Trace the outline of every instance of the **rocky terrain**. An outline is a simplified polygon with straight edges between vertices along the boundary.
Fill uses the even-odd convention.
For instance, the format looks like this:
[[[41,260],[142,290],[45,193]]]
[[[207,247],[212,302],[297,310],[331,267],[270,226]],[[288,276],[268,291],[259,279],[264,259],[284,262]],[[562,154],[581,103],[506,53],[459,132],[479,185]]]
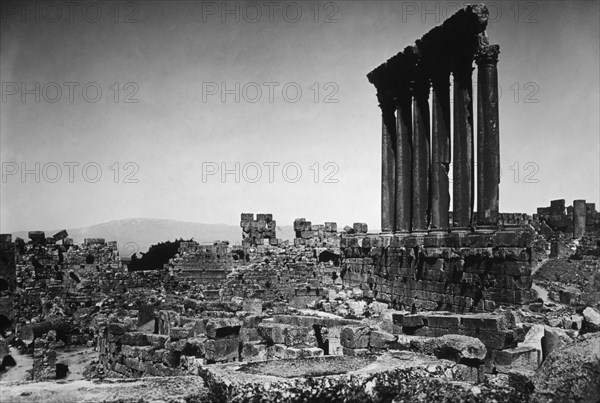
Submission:
[[[29,241],[2,235],[4,289],[0,301],[2,324],[0,390],[2,401],[44,402],[97,401],[113,402],[308,401],[434,401],[595,402],[600,394],[600,305],[598,282],[600,267],[593,234],[575,243],[554,233],[541,235],[538,222],[531,218],[491,235],[454,238],[384,237],[367,233],[366,225],[358,223],[339,231],[334,223],[314,224],[303,219],[295,220],[295,241],[271,240],[275,232],[266,226],[271,215],[244,216],[242,222],[242,242],[235,246],[223,241],[206,246],[192,241],[178,242],[179,249],[159,270],[129,271],[119,255],[118,243],[94,237],[75,244],[64,230],[49,238],[38,231],[29,232]],[[552,257],[553,244],[560,241],[568,255]],[[547,293],[544,299],[528,288],[534,285]]]

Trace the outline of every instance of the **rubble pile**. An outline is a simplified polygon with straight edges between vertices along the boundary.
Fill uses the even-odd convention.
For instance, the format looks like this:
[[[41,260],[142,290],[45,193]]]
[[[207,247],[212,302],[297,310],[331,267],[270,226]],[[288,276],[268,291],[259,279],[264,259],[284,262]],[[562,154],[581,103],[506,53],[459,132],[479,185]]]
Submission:
[[[116,243],[90,238],[77,245],[62,232],[52,237],[33,231],[29,242],[3,242],[2,249],[15,264],[2,266],[9,279],[12,266],[16,285],[2,291],[2,301],[13,301],[4,308],[7,340],[33,356],[32,380],[57,379],[65,371],[56,358],[65,345],[82,345],[97,350],[99,357],[85,372],[91,378],[119,378],[200,376],[206,383],[211,396],[244,396],[251,391],[257,396],[285,393],[303,397],[327,379],[329,387],[321,393],[356,393],[379,398],[387,389],[377,391],[363,382],[391,382],[398,394],[403,389],[394,382],[405,376],[435,396],[435,386],[458,380],[477,386],[480,395],[534,398],[534,382],[547,361],[555,364],[552,357],[600,332],[600,268],[596,259],[597,237],[587,234],[573,241],[560,232],[536,233],[536,222],[523,215],[502,215],[507,227],[496,232],[393,235],[366,233],[366,226],[358,222],[338,233],[336,223],[314,224],[299,218],[294,224],[299,236],[293,243],[230,245],[227,241],[208,244],[180,241],[178,253],[161,269],[129,272],[119,257]],[[367,379],[345,376],[355,367],[379,362],[389,363],[390,368]],[[569,247],[570,259],[548,258],[548,240],[559,239]],[[222,385],[229,376],[229,367],[244,372],[225,392]],[[548,291],[548,299],[540,299],[532,288],[532,280]],[[270,378],[278,387],[268,391],[258,384]],[[426,367],[396,367],[407,360]],[[472,389],[455,390],[456,396],[468,396]],[[313,385],[303,374],[318,375]],[[288,375],[279,364],[291,369]]]
[[[326,222],[323,224],[313,224],[304,218],[299,218],[294,221],[293,226],[295,233],[294,245],[297,246],[304,245],[311,246],[326,245],[334,247],[339,247],[340,241],[339,243],[340,236],[337,231],[337,223],[333,222]]]
[[[279,241],[276,237],[276,222],[273,218],[272,214],[256,214],[256,220],[254,220],[254,213],[241,213],[241,219],[240,226],[242,229],[242,241],[243,245],[252,246],[261,245],[266,242],[270,245],[278,245]]]
[[[173,260],[173,264],[172,272],[177,278],[193,280],[206,286],[218,289],[218,285],[226,278],[227,274],[233,267],[235,260],[228,242],[218,242],[208,245],[202,245],[196,242],[181,242],[178,255]]]

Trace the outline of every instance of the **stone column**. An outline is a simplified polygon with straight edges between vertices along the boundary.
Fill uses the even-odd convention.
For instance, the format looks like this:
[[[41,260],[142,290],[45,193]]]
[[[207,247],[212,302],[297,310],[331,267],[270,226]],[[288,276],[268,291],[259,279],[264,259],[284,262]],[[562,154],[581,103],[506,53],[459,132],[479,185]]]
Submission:
[[[431,201],[431,218],[430,222],[431,230],[440,230],[444,231],[448,229],[449,219],[448,214],[450,201],[448,176],[451,159],[450,122],[450,103],[449,80],[449,72],[438,74],[432,78],[432,86],[433,90],[432,101],[432,154],[430,187]]]
[[[429,118],[430,118],[428,99],[430,90],[429,80],[424,75],[416,78],[413,88],[413,107],[412,168],[412,231],[428,231],[429,201],[429,158],[430,136],[429,132],[430,126]]]
[[[573,238],[581,238],[585,234],[586,216],[586,200],[573,200]]]
[[[411,97],[408,87],[400,90],[395,94],[396,118],[396,172],[395,195],[395,232],[411,232],[412,176],[412,130],[411,107]]]
[[[477,157],[478,161],[477,174],[477,226],[492,227],[497,226],[499,210],[499,190],[500,174],[498,88],[498,81],[497,66],[499,50],[499,46],[485,43],[478,50],[476,57],[476,62],[478,66],[478,77],[477,106],[478,110],[477,127]]]
[[[395,107],[394,102],[388,91],[381,91],[377,94],[382,114],[382,167],[381,200],[381,228],[382,232],[392,232],[395,228],[395,193],[396,159],[395,155],[396,139],[396,128]]]
[[[453,114],[454,118],[453,173],[453,227],[460,229],[466,229],[471,226],[474,197],[473,192],[473,175],[474,171],[473,160],[473,122],[472,89],[472,59],[463,57],[454,67],[454,103]]]

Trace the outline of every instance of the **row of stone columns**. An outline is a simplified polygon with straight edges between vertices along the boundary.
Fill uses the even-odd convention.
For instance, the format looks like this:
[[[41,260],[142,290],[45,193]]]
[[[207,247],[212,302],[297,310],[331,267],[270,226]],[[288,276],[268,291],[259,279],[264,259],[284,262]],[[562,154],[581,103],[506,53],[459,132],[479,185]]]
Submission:
[[[497,58],[499,51],[498,45],[489,45],[485,41],[479,48],[474,58],[478,66],[477,119],[477,155],[478,159],[477,180],[477,221],[473,217],[475,168],[474,163],[474,143],[472,85],[473,57],[465,58],[454,63],[451,70],[438,69],[434,74],[428,75],[418,68],[406,87],[397,87],[393,90],[378,88],[378,96],[382,114],[382,232],[449,231],[449,166],[453,161],[453,190],[452,201],[453,221],[452,225],[455,230],[468,230],[474,226],[493,228],[498,220],[498,190],[500,174],[499,156],[498,95]],[[454,84],[454,105],[450,108],[450,74]],[[450,147],[450,116],[453,112],[453,151]],[[431,128],[429,102],[430,88],[432,92]]]

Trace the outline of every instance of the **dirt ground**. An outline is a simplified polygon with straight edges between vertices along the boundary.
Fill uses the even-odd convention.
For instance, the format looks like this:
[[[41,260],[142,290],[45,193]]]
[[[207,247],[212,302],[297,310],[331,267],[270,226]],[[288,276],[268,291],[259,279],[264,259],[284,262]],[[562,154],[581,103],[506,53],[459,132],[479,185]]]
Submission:
[[[89,347],[70,347],[63,349],[57,349],[57,363],[62,363],[68,365],[69,371],[64,380],[79,380],[84,379],[83,373],[87,365],[93,360],[98,359],[98,353]],[[0,374],[0,383],[20,381],[27,381],[31,380],[30,375],[27,371],[32,369],[33,365],[33,360],[32,355],[22,354],[15,348],[11,346],[10,352],[16,363],[16,365],[7,369],[4,373]]]
[[[151,402],[155,403],[166,402],[170,403],[199,400],[206,392],[202,379],[198,377],[155,377],[151,378],[96,381],[81,380],[45,382],[0,382],[0,401],[8,403],[73,403],[110,402],[128,403]]]

